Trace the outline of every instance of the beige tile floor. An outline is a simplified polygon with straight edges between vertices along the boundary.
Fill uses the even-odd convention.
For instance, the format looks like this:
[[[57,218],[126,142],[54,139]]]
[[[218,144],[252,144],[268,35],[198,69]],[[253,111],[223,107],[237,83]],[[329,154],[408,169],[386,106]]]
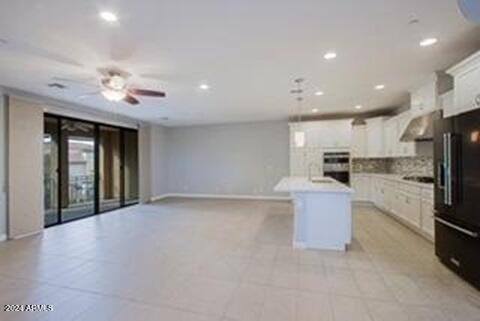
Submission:
[[[437,262],[431,244],[371,207],[359,206],[354,207],[354,242],[347,254],[327,251],[300,251],[291,249],[292,209],[287,202],[196,200],[174,199],[155,204],[138,206],[48,229],[42,235],[0,244],[0,304],[53,304],[54,312],[0,312],[0,321],[17,320],[83,320],[147,321],[151,320],[286,321],[327,321],[480,320],[480,293],[453,275]]]

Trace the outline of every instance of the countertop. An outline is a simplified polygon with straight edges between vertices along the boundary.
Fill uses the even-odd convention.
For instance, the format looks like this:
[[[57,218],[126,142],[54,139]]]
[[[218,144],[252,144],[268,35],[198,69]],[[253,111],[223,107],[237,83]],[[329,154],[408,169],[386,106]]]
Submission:
[[[274,187],[274,191],[279,192],[301,192],[324,193],[353,193],[353,189],[339,182],[332,178],[328,177],[314,177],[313,180],[323,180],[326,182],[313,182],[309,181],[307,177],[285,177],[280,180],[280,182]]]
[[[422,188],[432,189],[433,191],[434,185],[435,184],[422,183],[413,181],[405,180],[403,179],[404,175],[393,174],[383,173],[353,173],[352,176],[364,176],[377,177],[386,179],[398,182],[409,185],[416,186]]]

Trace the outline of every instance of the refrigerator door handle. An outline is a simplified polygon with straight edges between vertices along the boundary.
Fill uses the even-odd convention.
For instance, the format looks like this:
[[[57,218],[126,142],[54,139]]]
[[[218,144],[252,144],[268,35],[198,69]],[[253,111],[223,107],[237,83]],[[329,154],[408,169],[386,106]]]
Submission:
[[[435,221],[436,221],[444,225],[453,229],[469,236],[473,238],[478,238],[479,236],[480,235],[476,232],[474,232],[456,225],[438,217],[435,217]]]
[[[444,204],[449,205],[451,205],[450,198],[450,186],[451,188],[450,181],[450,147],[449,149],[450,143],[450,133],[444,133],[443,136],[443,161],[444,159],[443,167],[444,193]]]
[[[444,164],[439,162],[437,165],[437,175],[438,179],[437,182],[437,186],[439,189],[443,189],[445,188],[444,173]]]

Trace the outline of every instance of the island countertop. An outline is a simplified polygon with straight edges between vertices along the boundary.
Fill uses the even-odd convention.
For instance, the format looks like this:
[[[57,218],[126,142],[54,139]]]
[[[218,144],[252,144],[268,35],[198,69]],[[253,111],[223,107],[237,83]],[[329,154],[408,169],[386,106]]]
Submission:
[[[280,192],[300,192],[323,193],[353,193],[353,189],[339,182],[332,178],[328,177],[313,177],[313,181],[309,181],[307,177],[296,177],[292,176],[282,178],[278,184],[274,188],[275,191]]]

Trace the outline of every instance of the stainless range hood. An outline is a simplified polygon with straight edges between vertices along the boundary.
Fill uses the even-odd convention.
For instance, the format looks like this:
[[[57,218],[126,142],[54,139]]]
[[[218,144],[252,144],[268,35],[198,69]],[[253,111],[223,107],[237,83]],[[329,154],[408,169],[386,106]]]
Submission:
[[[405,129],[400,139],[402,142],[423,141],[428,141],[433,140],[434,131],[433,128],[435,120],[442,118],[442,113],[440,110],[436,110],[427,114],[413,118]]]

